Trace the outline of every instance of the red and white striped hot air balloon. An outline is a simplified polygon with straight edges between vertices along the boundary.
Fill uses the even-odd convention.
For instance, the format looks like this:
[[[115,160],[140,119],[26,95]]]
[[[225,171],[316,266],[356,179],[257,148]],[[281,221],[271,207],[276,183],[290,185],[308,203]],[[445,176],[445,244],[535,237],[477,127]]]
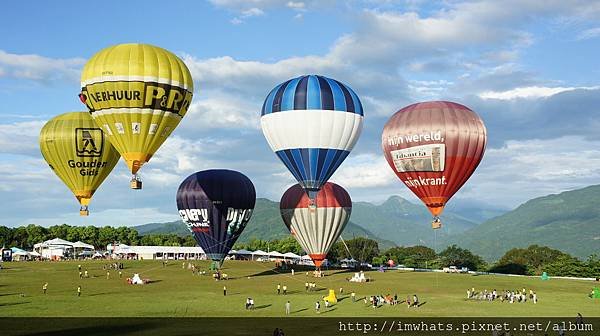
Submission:
[[[339,237],[350,218],[352,207],[352,202],[348,192],[336,183],[326,182],[317,194],[313,206],[310,199],[299,184],[290,187],[283,195],[280,204],[280,213],[287,228],[311,258],[316,266],[320,267],[330,249]]]

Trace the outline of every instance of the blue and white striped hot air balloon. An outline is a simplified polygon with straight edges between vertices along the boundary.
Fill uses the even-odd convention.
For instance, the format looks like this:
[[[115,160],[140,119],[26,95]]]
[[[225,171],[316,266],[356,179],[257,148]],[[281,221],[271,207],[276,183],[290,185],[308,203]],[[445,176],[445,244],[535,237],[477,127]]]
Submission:
[[[363,120],[363,109],[359,98],[350,87],[336,80],[318,75],[305,75],[287,81],[277,86],[269,93],[262,107],[261,126],[269,145],[313,200],[320,188],[332,175],[348,155],[360,136]]]

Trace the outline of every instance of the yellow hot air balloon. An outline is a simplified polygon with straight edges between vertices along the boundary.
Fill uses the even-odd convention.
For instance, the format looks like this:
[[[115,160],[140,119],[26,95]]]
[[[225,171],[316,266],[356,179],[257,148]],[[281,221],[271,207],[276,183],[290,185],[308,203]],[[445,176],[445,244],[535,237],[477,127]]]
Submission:
[[[41,130],[39,140],[41,153],[50,167],[75,195],[81,205],[80,215],[85,216],[89,215],[88,206],[93,194],[112,170],[119,159],[119,154],[106,138],[103,130],[99,128],[87,112],[70,112],[55,117],[47,122]]]
[[[148,161],[179,123],[189,108],[193,93],[193,82],[189,70],[180,58],[165,49],[145,44],[121,44],[103,49],[92,57],[84,67],[81,78],[82,91],[79,97],[86,105],[95,121],[106,133],[111,142],[124,159],[133,175],[131,185],[133,189],[141,189],[141,182],[136,174],[141,166]]]

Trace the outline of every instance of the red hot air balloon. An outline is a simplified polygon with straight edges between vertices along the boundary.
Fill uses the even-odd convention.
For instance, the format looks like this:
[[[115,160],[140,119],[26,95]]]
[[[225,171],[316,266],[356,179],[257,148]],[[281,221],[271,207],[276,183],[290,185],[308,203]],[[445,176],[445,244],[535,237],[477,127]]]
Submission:
[[[487,138],[485,125],[479,116],[467,107],[457,103],[445,101],[432,101],[413,104],[398,111],[390,118],[384,127],[382,135],[382,146],[387,162],[403,183],[422,200],[434,217],[433,228],[440,228],[439,216],[450,198],[463,186],[479,164],[484,154]]]
[[[352,203],[350,196],[341,186],[327,181],[317,193],[313,204],[299,183],[289,188],[282,197],[280,204],[280,210],[283,221],[291,233],[309,255],[318,269],[320,267],[330,249],[339,237],[350,218]]]

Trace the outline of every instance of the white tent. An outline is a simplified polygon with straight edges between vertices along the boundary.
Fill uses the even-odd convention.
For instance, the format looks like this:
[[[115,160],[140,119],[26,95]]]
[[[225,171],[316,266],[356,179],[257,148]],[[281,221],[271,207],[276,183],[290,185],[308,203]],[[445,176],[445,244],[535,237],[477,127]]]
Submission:
[[[257,251],[252,252],[252,255],[261,256],[266,256],[269,254],[266,252],[261,250],[257,250]]]
[[[89,244],[84,243],[80,241],[74,242],[72,246],[75,248],[89,249],[94,250],[94,246]]]
[[[38,253],[39,252],[33,251],[28,253],[30,254],[28,255],[35,257],[39,257],[42,255]]]
[[[253,252],[243,249],[239,249],[241,250],[237,250],[234,254],[241,255],[251,255]]]
[[[284,254],[281,253],[277,251],[272,251],[268,253],[269,256],[274,257],[280,257],[278,258],[284,257]]]
[[[44,242],[45,244],[50,245],[60,245],[73,246],[73,243],[59,238],[53,238],[55,239],[48,240]]]
[[[283,254],[284,257],[294,259],[298,259],[302,258],[300,256],[296,254],[291,252],[286,252],[288,253]]]

